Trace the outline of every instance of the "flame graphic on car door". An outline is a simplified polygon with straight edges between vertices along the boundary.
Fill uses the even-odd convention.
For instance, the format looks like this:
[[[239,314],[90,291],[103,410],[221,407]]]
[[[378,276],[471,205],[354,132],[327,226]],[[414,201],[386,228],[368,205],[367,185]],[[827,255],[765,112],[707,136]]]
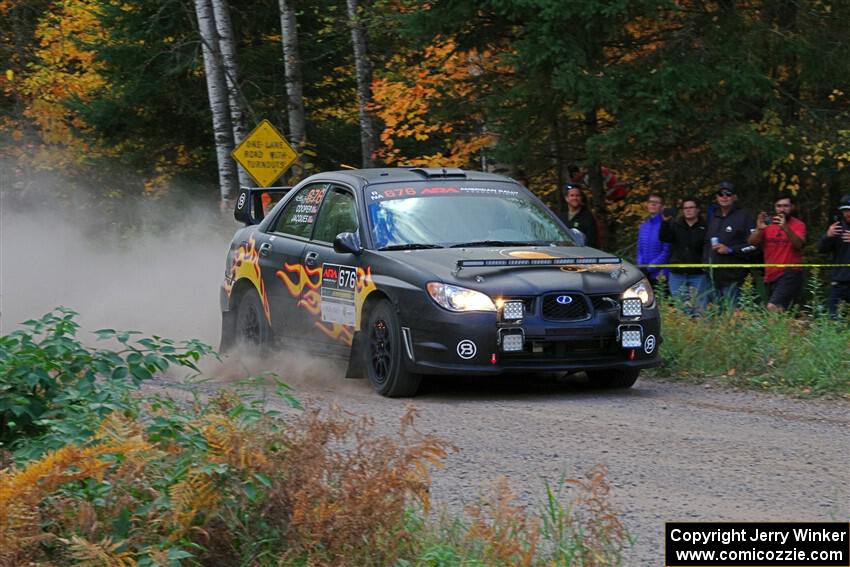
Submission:
[[[230,299],[235,283],[241,279],[246,279],[252,283],[260,297],[264,312],[267,321],[271,326],[271,319],[268,299],[261,274],[259,262],[259,255],[256,249],[256,241],[252,236],[248,243],[241,244],[233,258],[228,276],[225,280],[224,289]]]
[[[290,294],[294,297],[299,297],[298,307],[305,309],[312,315],[318,318],[321,312],[321,267],[309,268],[301,264],[294,264],[284,263],[283,270],[279,270],[275,273],[285,285]],[[364,269],[358,267],[355,289],[356,329],[360,327],[362,308],[368,294],[378,289],[372,280],[371,266]],[[353,343],[353,328],[337,323],[328,323],[317,319],[314,323],[322,332],[332,339],[340,341],[349,346]]]

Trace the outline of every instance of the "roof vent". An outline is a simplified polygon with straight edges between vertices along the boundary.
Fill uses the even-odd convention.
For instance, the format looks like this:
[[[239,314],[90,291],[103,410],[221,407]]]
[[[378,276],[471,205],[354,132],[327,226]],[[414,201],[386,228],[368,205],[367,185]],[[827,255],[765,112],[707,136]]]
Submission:
[[[465,172],[461,169],[457,168],[411,168],[409,171],[421,174],[422,175],[427,178],[457,178],[464,179],[467,177]]]

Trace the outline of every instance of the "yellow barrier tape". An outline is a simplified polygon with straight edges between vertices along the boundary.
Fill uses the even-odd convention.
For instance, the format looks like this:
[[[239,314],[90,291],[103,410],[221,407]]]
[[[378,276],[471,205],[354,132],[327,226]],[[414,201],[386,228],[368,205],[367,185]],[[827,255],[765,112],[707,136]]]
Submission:
[[[642,268],[710,268],[714,269],[719,268],[763,268],[767,267],[776,268],[794,268],[817,267],[850,267],[850,264],[762,264],[749,263],[747,264],[638,264],[637,267]]]

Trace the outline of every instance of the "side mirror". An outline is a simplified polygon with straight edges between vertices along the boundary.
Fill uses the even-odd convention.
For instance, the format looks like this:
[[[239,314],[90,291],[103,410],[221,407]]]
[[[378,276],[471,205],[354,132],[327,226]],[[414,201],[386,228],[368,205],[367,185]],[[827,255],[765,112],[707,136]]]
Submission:
[[[576,242],[578,246],[585,246],[587,241],[584,233],[579,230],[575,228],[569,228],[571,235]]]
[[[351,253],[357,255],[361,254],[362,250],[360,243],[360,239],[358,233],[346,232],[342,232],[335,237],[333,244],[334,251],[338,253]]]

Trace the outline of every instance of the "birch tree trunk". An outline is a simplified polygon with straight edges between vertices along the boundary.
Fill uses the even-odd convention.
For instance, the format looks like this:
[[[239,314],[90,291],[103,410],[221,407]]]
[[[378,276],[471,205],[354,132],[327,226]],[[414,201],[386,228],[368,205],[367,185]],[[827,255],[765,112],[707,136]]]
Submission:
[[[246,136],[246,108],[238,81],[239,77],[235,43],[229,4],[228,0],[212,0],[212,6],[218,38],[221,57],[227,88],[234,147],[238,145]],[[237,166],[238,177],[240,186],[253,186],[252,180],[245,170]]]
[[[359,0],[346,0],[348,13],[349,23],[351,30],[356,72],[360,126],[360,132],[362,155],[362,167],[374,167],[373,155],[377,149],[377,138],[373,119],[367,108],[372,101],[372,70],[368,55],[366,35],[359,13]]]
[[[193,0],[198,21],[202,47],[209,102],[212,116],[219,177],[221,200],[225,201],[235,196],[237,189],[237,180],[236,165],[229,152],[233,149],[233,134],[228,101],[226,81],[219,51],[219,45],[212,7],[210,0]]]
[[[287,110],[289,129],[289,140],[298,151],[302,150],[306,140],[305,125],[305,113],[303,97],[303,82],[301,72],[301,63],[298,44],[298,35],[296,18],[294,8],[291,1],[279,0],[279,7],[281,23],[285,78],[287,97]]]

